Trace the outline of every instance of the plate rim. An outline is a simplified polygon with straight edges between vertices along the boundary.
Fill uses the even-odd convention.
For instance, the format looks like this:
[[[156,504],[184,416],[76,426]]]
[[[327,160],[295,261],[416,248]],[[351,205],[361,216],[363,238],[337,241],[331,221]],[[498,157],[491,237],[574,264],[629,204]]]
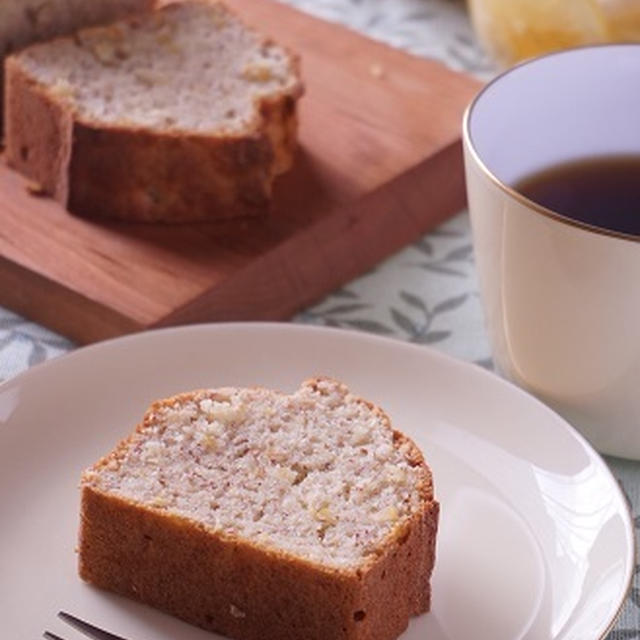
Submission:
[[[0,395],[14,386],[28,383],[29,378],[73,360],[89,356],[93,353],[111,349],[115,345],[122,345],[159,337],[204,332],[294,332],[320,335],[331,334],[346,339],[354,339],[366,343],[378,343],[399,349],[425,354],[428,358],[445,363],[451,367],[470,371],[485,378],[534,404],[554,417],[557,423],[575,440],[606,475],[623,508],[620,512],[625,522],[625,533],[629,543],[626,561],[627,568],[622,596],[607,626],[592,640],[604,640],[616,624],[629,597],[632,588],[638,547],[633,525],[633,516],[629,502],[619,483],[603,457],[577,429],[550,407],[533,395],[505,378],[473,362],[463,360],[429,346],[404,341],[398,337],[383,336],[353,329],[280,321],[242,321],[238,322],[208,322],[166,327],[153,328],[100,341],[87,345],[81,345],[68,352],[34,365],[10,378],[0,381]]]

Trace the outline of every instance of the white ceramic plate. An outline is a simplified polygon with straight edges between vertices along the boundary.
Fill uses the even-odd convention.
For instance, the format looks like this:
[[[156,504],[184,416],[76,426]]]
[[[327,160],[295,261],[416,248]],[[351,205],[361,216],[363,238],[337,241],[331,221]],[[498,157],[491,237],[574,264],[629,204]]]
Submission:
[[[39,638],[46,627],[70,640],[82,637],[55,618],[57,610],[68,610],[130,640],[203,640],[216,637],[148,608],[89,587],[77,579],[74,549],[78,518],[78,480],[80,472],[130,431],[152,399],[204,386],[260,384],[290,391],[308,376],[324,374],[341,378],[356,392],[384,406],[397,426],[415,439],[431,465],[442,510],[432,612],[413,620],[403,640],[601,639],[614,620],[627,592],[633,570],[634,544],[630,518],[623,495],[602,460],[569,425],[532,397],[485,371],[424,348],[364,334],[291,325],[233,324],[200,326],[145,333],[92,346],[33,369],[0,387],[0,626],[3,638]]]

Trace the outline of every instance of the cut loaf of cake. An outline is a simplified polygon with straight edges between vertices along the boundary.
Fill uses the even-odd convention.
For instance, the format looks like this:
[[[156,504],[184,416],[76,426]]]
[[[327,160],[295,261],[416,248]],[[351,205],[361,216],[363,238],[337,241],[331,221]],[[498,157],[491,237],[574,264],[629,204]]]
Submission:
[[[53,37],[71,33],[82,27],[113,21],[128,14],[140,12],[151,8],[155,0],[0,0],[0,95],[4,84],[4,58],[10,53],[35,42],[43,41]],[[2,102],[0,98],[0,134],[2,127]]]
[[[296,134],[296,102],[302,92],[296,56],[249,28],[221,3],[191,1],[170,4],[150,13],[125,19],[108,26],[83,30],[71,37],[32,46],[7,59],[6,132],[7,157],[10,165],[28,176],[72,212],[84,216],[104,216],[133,221],[157,221],[178,222],[263,214],[269,208],[273,179],[292,164]]]
[[[80,576],[91,584],[137,599],[204,628],[243,640],[391,640],[405,629],[411,616],[428,611],[439,507],[434,498],[431,474],[414,442],[392,428],[388,416],[374,405],[351,394],[344,384],[320,377],[306,382],[291,396],[260,388],[224,388],[187,393],[154,403],[132,435],[83,474],[79,563]]]

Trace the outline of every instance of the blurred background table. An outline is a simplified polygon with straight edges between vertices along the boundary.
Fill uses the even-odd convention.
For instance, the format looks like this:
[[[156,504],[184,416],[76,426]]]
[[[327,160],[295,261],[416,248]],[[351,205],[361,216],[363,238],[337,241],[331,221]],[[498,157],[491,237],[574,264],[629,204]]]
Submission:
[[[473,261],[472,241],[467,211],[462,211],[447,222],[365,274],[294,317],[293,322],[340,327],[369,332],[426,345],[486,368],[492,368],[490,349],[485,332]],[[438,59],[451,68],[467,72],[485,81],[495,74],[495,67],[478,45],[462,0],[285,0],[290,4],[322,18],[343,23],[374,38],[417,55]],[[7,310],[0,307],[0,380],[10,378],[34,365],[75,349],[73,343]],[[610,640],[640,639],[640,585],[637,565],[636,578],[627,603],[615,628],[609,635]],[[629,498],[636,523],[640,524],[640,463],[607,458],[607,462]],[[424,115],[428,118],[428,104]]]

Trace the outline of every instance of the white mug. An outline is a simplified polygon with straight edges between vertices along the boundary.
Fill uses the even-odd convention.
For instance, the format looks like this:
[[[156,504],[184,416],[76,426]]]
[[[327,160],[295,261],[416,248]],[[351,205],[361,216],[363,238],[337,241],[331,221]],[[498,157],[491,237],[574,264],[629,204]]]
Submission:
[[[463,130],[467,188],[479,282],[494,359],[499,371],[558,411],[602,453],[640,460],[640,236],[629,236],[571,220],[530,201],[512,188],[521,180],[541,170],[573,160],[612,155],[640,155],[640,44],[619,44],[580,48],[559,52],[526,62],[499,76],[479,93],[466,112]]]

